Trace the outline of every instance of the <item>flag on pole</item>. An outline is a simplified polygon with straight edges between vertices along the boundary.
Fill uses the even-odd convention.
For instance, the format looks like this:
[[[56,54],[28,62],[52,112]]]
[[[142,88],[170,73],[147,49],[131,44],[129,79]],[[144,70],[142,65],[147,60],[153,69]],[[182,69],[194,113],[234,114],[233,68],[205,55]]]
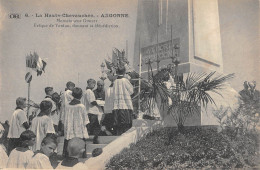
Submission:
[[[119,65],[123,65],[123,59],[124,51],[121,52],[121,51],[116,48],[114,48],[112,56],[112,61],[114,65],[114,66],[118,67]]]
[[[106,71],[110,71],[112,74],[116,74],[116,69],[114,65],[112,65],[114,64],[109,61],[105,59],[106,66],[108,70]]]
[[[117,54],[114,49],[113,51],[112,49],[112,64],[115,66],[117,66],[118,58]]]
[[[115,70],[120,66],[126,67],[125,68],[127,73],[130,72],[132,72],[133,69],[130,67],[129,62],[126,57],[126,54],[124,50],[121,51],[116,48],[115,47],[112,51],[112,63],[110,64],[107,60],[105,61],[108,69],[112,68],[112,70],[115,69]]]
[[[112,70],[113,64],[107,60],[105,58],[105,61],[107,69]]]
[[[124,64],[122,63],[123,61],[123,53],[121,52],[117,49],[116,49],[118,57],[118,64],[120,65]]]
[[[37,76],[41,75],[44,70],[45,72],[45,68],[47,64],[45,61],[40,58],[36,52],[33,52],[35,53],[26,56],[26,67],[30,68],[37,72]]]

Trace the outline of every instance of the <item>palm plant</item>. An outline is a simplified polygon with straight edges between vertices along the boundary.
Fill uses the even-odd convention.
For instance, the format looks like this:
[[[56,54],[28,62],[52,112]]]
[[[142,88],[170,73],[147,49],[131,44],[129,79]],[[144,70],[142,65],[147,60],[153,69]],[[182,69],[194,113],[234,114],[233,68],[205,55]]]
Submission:
[[[186,119],[194,114],[199,113],[201,106],[206,107],[210,103],[215,104],[214,100],[208,92],[213,92],[221,96],[221,91],[225,86],[226,81],[234,77],[234,74],[222,75],[216,75],[215,72],[208,73],[188,73],[184,81],[183,78],[174,74],[171,68],[166,68],[161,70],[154,75],[151,69],[151,77],[146,80],[142,79],[141,91],[140,94],[134,93],[141,96],[141,102],[142,110],[148,110],[152,108],[154,104],[160,100],[160,110],[163,110],[172,115],[178,127],[179,132],[183,130]],[[168,89],[165,83],[171,75],[174,79],[176,84]],[[169,104],[169,100],[171,100],[173,104]]]
[[[177,124],[179,130],[182,131],[184,127],[184,124],[187,118],[188,117],[200,112],[200,107],[202,106],[206,108],[209,103],[216,104],[214,100],[208,92],[213,92],[221,96],[221,91],[225,86],[226,81],[234,77],[234,74],[222,75],[214,76],[215,72],[208,73],[210,74],[204,73],[188,73],[185,81],[179,81],[175,87],[169,89],[169,94],[173,104],[169,106],[168,113],[172,115],[174,119]]]
[[[152,74],[149,80],[142,78],[141,79],[141,89],[140,93],[138,93],[138,88],[139,84],[138,83],[139,75],[138,73],[134,74],[135,72],[130,73],[131,81],[135,88],[134,94],[132,98],[134,105],[138,106],[138,97],[140,94],[140,100],[141,98],[140,104],[140,108],[143,112],[147,110],[150,114],[153,111],[150,109],[154,108],[155,103],[159,101],[157,100],[160,99],[161,105],[161,109],[163,109],[163,110],[168,108],[168,101],[169,95],[168,90],[165,85],[165,80],[169,78],[169,70],[165,69],[162,69],[161,71],[154,75]]]

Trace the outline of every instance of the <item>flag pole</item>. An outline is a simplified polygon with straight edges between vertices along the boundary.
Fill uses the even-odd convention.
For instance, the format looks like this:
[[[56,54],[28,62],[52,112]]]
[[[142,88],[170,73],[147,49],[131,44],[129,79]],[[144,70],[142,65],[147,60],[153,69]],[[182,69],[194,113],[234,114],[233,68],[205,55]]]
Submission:
[[[139,39],[139,80],[137,81],[139,81],[138,85],[139,83],[138,91],[138,95],[139,93],[138,98],[138,113],[139,115],[141,111],[140,104],[140,100],[141,86],[141,74],[142,60],[141,49],[140,40],[140,36]]]
[[[30,101],[30,81],[28,84],[28,98],[27,111],[27,119],[29,119],[29,115],[30,103],[29,105]]]
[[[173,51],[173,37],[172,33],[173,35],[172,30],[172,24],[171,27],[171,46],[172,58],[172,62],[174,62]]]
[[[168,14],[169,8],[168,10],[169,6],[168,8],[169,4],[168,0],[166,0],[166,35],[168,31],[167,29],[168,25]]]
[[[157,50],[156,56],[157,54],[156,58],[157,56],[157,72],[159,72],[159,61],[160,63],[158,54],[159,50],[159,44],[158,39],[159,29],[159,25],[157,28],[157,47],[156,45],[157,49],[156,52]]]

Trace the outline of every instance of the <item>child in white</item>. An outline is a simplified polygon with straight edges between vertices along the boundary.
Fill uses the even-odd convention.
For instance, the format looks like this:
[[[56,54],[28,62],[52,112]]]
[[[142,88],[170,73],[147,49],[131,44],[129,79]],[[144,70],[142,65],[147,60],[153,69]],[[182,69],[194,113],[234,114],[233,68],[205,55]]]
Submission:
[[[101,107],[99,106],[98,105],[96,101],[95,95],[93,91],[94,88],[96,84],[96,81],[93,79],[89,79],[87,82],[88,85],[87,86],[86,90],[83,95],[82,100],[82,104],[84,104],[86,108],[86,110],[88,114],[92,114],[97,116],[99,122],[100,122],[103,112]]]
[[[93,79],[89,79],[87,82],[87,88],[82,98],[82,103],[85,105],[87,113],[88,113],[89,120],[90,122],[88,126],[88,130],[90,135],[94,135],[93,143],[98,143],[97,138],[98,140],[98,136],[101,130],[100,122],[103,114],[103,111],[96,101],[95,95],[93,91],[94,88],[96,84],[96,81]]]
[[[53,169],[53,167],[51,165],[49,158],[53,153],[57,146],[57,142],[56,138],[55,138],[48,136],[43,139],[41,144],[41,148],[38,152],[37,150],[34,155],[33,155],[26,168],[29,169]]]
[[[16,106],[17,106],[12,116],[10,126],[8,133],[9,143],[8,149],[8,153],[9,155],[11,151],[19,145],[19,138],[22,132],[29,128],[28,120],[27,119],[26,114],[23,109],[26,108],[26,98],[18,97],[16,100]]]
[[[89,122],[89,121],[85,106],[82,104],[81,104],[80,100],[82,96],[82,89],[77,87],[76,86],[73,90],[72,94],[74,98],[69,104],[67,107],[66,112],[66,114],[64,116],[64,139],[65,137],[64,144],[64,148],[63,153],[66,158],[68,156],[67,147],[69,140],[75,137],[78,137],[82,139],[86,139],[89,138],[88,132],[86,126]]]
[[[12,150],[12,152],[10,153],[6,168],[18,168],[25,169],[29,161],[32,157],[34,153],[29,148],[29,146],[32,146],[35,142],[35,135],[32,131],[28,130],[26,131],[24,131],[20,136],[20,140],[21,144],[20,147],[18,147]]]
[[[114,98],[113,87],[114,79],[115,81],[116,77],[112,72],[112,71],[107,73],[107,78],[111,81],[111,85],[105,90],[105,97],[104,114],[103,118],[104,117],[102,121],[102,126],[105,126],[106,130],[107,130],[113,134],[115,135],[114,128],[114,115],[112,114]]]
[[[32,124],[31,129],[36,135],[36,142],[34,146],[32,147],[33,151],[40,150],[41,144],[44,137],[48,134],[55,134],[54,126],[53,125],[52,120],[49,116],[51,111],[52,105],[53,104],[49,101],[42,101],[40,105],[40,108],[41,112],[32,120]]]
[[[75,87],[75,84],[73,82],[69,81],[70,82],[67,82],[65,91],[61,96],[61,113],[60,118],[61,122],[64,115],[66,112],[66,106],[70,104],[69,103],[73,100],[72,91]],[[62,122],[63,124],[65,123],[63,122]]]

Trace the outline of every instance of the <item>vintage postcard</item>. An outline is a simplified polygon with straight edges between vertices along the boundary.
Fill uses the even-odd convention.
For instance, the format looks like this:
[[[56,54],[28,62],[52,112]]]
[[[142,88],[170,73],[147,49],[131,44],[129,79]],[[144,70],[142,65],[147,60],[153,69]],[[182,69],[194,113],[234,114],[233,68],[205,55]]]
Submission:
[[[1,134],[0,147],[0,168],[66,168],[70,167],[86,169],[182,169],[191,168],[201,169],[222,168],[226,169],[239,168],[259,168],[259,123],[260,105],[259,8],[259,0],[94,0],[0,0],[0,130]]]

